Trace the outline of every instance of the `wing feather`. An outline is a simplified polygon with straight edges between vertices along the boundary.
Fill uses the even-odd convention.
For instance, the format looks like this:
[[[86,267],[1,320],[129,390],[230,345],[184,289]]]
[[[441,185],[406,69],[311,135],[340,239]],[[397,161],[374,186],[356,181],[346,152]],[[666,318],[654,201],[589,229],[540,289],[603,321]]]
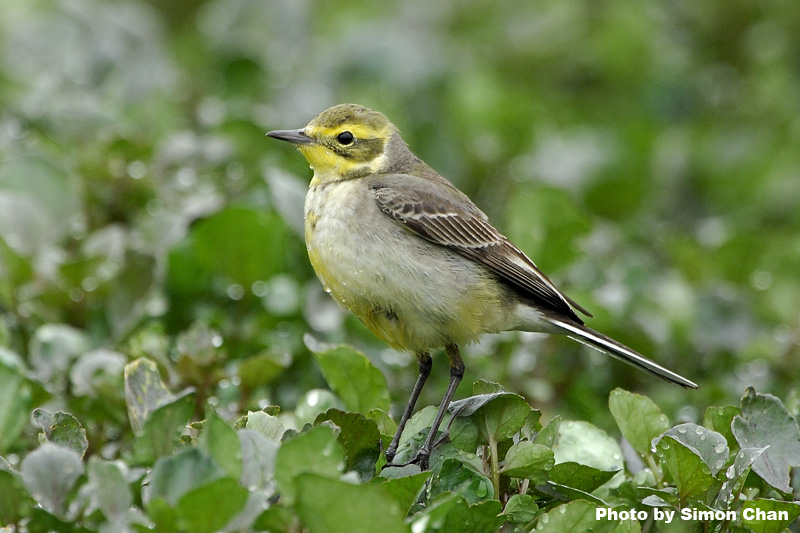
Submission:
[[[590,317],[585,310],[558,290],[527,256],[489,223],[487,217],[464,195],[443,178],[426,179],[409,175],[386,175],[376,179],[371,185],[378,207],[386,214],[392,217],[420,236],[432,242],[449,248],[465,257],[482,264],[525,296],[538,304],[558,312],[579,323],[583,323],[574,312],[573,307]]]

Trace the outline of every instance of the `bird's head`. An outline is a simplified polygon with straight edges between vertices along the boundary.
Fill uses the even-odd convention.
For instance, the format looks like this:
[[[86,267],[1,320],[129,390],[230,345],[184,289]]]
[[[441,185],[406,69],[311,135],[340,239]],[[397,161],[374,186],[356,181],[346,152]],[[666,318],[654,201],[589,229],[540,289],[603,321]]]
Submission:
[[[270,137],[294,143],[306,159],[315,173],[314,180],[320,183],[358,178],[370,174],[385,171],[390,165],[387,149],[393,137],[399,137],[397,128],[383,114],[364,107],[352,104],[341,104],[325,110],[300,130],[278,130],[267,133]]]

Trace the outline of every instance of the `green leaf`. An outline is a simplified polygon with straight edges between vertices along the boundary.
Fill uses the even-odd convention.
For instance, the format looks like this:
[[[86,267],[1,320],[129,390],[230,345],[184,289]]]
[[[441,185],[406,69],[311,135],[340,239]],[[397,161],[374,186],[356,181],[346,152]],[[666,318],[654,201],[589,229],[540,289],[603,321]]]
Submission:
[[[532,496],[525,494],[514,494],[509,499],[502,513],[507,516],[510,522],[518,524],[524,524],[533,520],[539,513],[539,508]]]
[[[64,533],[95,533],[95,530],[91,530],[75,523],[75,521],[57,516],[40,507],[35,507],[32,511],[29,518],[27,532],[30,533],[49,533],[53,532]]]
[[[351,533],[355,531],[374,531],[384,533],[408,533],[409,529],[404,522],[404,514],[397,502],[377,486],[370,484],[355,485],[312,473],[302,473],[296,478],[297,496],[297,512],[304,526],[314,533]]]
[[[235,480],[228,478],[220,478],[186,492],[179,500],[176,509],[177,523],[181,530],[196,533],[213,533],[219,531],[244,508],[248,498],[248,491],[239,485]]]
[[[0,523],[5,524],[15,524],[30,514],[33,502],[28,492],[25,488],[21,477],[13,472],[0,469],[0,507]]]
[[[591,228],[586,213],[579,209],[567,190],[539,185],[535,187],[520,187],[511,194],[505,210],[508,218],[506,222],[507,234],[512,241],[532,257],[539,258],[536,263],[546,272],[557,271],[571,263],[579,251],[577,244],[580,236],[586,234]]]
[[[618,520],[596,519],[597,504],[581,500],[577,500],[559,506],[545,514],[539,517],[536,528],[536,533],[559,533],[591,531],[593,533],[604,533],[614,531],[618,524]]]
[[[439,465],[437,474],[432,478],[429,497],[433,498],[438,495],[447,492],[459,494],[470,503],[474,503],[495,497],[491,480],[484,476],[466,463],[452,458],[447,458]]]
[[[310,390],[301,396],[298,401],[293,413],[298,427],[302,427],[306,424],[311,424],[319,414],[331,408],[337,407],[341,407],[342,403],[334,393],[326,389],[315,389]]]
[[[551,499],[558,501],[563,501],[584,500],[600,506],[607,506],[608,504],[598,497],[590,493],[564,485],[559,484],[549,481],[545,484],[541,485],[532,488],[531,491],[536,494],[544,495]]]
[[[26,384],[26,379],[19,369],[9,366],[0,360],[0,454],[4,454],[16,440],[23,430],[28,419],[32,402],[30,389]]]
[[[511,437],[522,429],[529,414],[532,410],[522,396],[516,394],[504,392],[498,392],[477,396],[473,396],[450,404],[449,411],[460,416],[471,416],[476,421],[480,434],[486,441],[490,439],[497,442]]]
[[[0,188],[15,200],[7,205],[18,208],[8,217],[3,217],[0,221],[0,235],[13,235],[18,226],[25,234],[16,236],[30,248],[29,253],[49,242],[54,242],[68,233],[69,225],[64,221],[70,221],[81,206],[81,188],[74,176],[59,165],[57,161],[31,154],[11,158],[5,157],[0,168]],[[8,228],[4,224],[13,222],[18,223]]]
[[[499,393],[504,392],[504,388],[499,384],[481,379],[473,382],[472,395],[475,396],[481,396],[487,394]]]
[[[184,494],[223,476],[223,472],[213,461],[210,457],[196,447],[188,447],[170,456],[160,459],[155,463],[150,477],[149,490],[146,494],[145,503],[158,499],[164,499],[170,506],[175,507]]]
[[[199,437],[199,447],[211,457],[227,476],[238,480],[242,472],[242,453],[239,438],[234,429],[220,417],[212,407],[208,406],[206,410],[206,419]]]
[[[337,409],[330,409],[324,413],[320,414],[313,424],[318,425],[326,421],[331,422],[341,429],[337,440],[342,446],[345,456],[345,470],[355,470],[363,481],[369,479],[374,475],[375,465],[380,455],[380,435],[376,423],[360,413],[345,412]]]
[[[365,413],[371,409],[378,408],[388,412],[390,405],[390,398],[384,376],[369,360],[366,356],[346,346],[341,346],[313,354],[319,365],[327,383],[343,402],[347,410]]]
[[[719,433],[724,436],[732,452],[737,452],[738,444],[735,439],[732,430],[732,421],[736,416],[741,414],[741,410],[735,406],[726,406],[724,407],[709,407],[705,410],[703,420],[703,426]]]
[[[590,493],[603,485],[613,478],[620,471],[616,470],[602,470],[589,466],[573,462],[562,462],[553,466],[549,473],[549,480],[554,483],[576,489],[585,492]]]
[[[534,409],[529,413],[526,422],[521,431],[521,436],[526,439],[531,440],[542,431],[543,428],[540,421],[542,413],[538,410]],[[538,443],[545,445],[544,443]]]
[[[431,427],[432,424],[437,412],[437,407],[429,405],[418,411],[409,419],[404,428],[401,438],[401,444],[418,435]]]
[[[685,506],[690,497],[699,496],[709,489],[714,482],[714,478],[711,474],[711,469],[696,452],[683,444],[671,436],[662,436],[655,444],[655,451],[665,469],[669,472],[676,484],[681,507]]]
[[[179,440],[181,432],[185,428],[194,412],[195,404],[195,391],[187,390],[180,394],[175,396],[170,395],[170,399],[153,411],[149,413],[145,421],[140,435],[135,439],[133,453],[136,461],[143,464],[149,464],[154,460],[171,454]]]
[[[205,219],[198,221],[192,229],[191,238],[194,260],[199,267],[209,273],[222,275],[229,281],[248,288],[256,281],[268,279],[274,275],[284,271],[286,246],[288,233],[285,225],[276,213],[244,207],[229,207]]]
[[[249,411],[247,415],[246,429],[256,431],[265,437],[272,443],[279,444],[285,432],[285,428],[278,418],[263,411],[257,411],[255,412]]]
[[[465,500],[458,500],[456,507],[447,514],[441,533],[490,533],[496,531],[498,527],[505,522],[505,516],[501,515],[502,504],[496,500],[486,500],[471,505]]]
[[[270,351],[264,351],[251,356],[243,360],[239,365],[237,373],[239,377],[242,389],[249,392],[253,391],[259,387],[270,383],[285,370],[287,364],[285,359]]]
[[[155,531],[158,533],[170,533],[178,531],[177,522],[177,514],[174,508],[162,498],[156,498],[145,501],[144,506],[148,515],[155,525]]]
[[[506,453],[503,466],[500,471],[505,476],[530,479],[534,485],[543,484],[548,478],[548,471],[554,466],[554,455],[552,450],[545,446],[527,441],[520,441],[512,446]]]
[[[463,451],[450,442],[445,442],[436,447],[431,459],[431,467],[435,474],[445,461],[449,459],[454,459],[469,466],[476,472],[480,473],[484,472],[484,465],[482,457],[473,452]]]
[[[472,415],[479,409],[493,400],[507,393],[501,390],[483,393],[474,395],[460,400],[452,401],[448,407],[448,411],[456,416],[467,417]],[[490,390],[495,387],[489,387]]]
[[[89,398],[94,398],[112,395],[115,399],[122,396],[120,393],[124,368],[127,359],[123,354],[104,348],[99,348],[83,353],[72,366],[69,375],[71,390],[75,396],[81,396]]]
[[[561,423],[562,422],[560,416],[556,416],[543,428],[535,435],[533,442],[552,448],[555,442],[559,432]]]
[[[168,402],[172,399],[172,395],[163,382],[159,373],[155,362],[145,358],[139,358],[126,365],[124,370],[125,390],[125,396],[130,422],[135,435],[139,436],[142,432],[143,425],[151,412]]]
[[[430,471],[426,471],[400,477],[390,479],[381,477],[374,478],[374,484],[378,485],[384,492],[397,502],[401,512],[405,515],[416,501],[425,485],[430,478],[432,473]],[[385,469],[388,470],[400,470],[398,469]]]
[[[732,465],[726,471],[725,480],[715,499],[715,507],[719,509],[731,509],[737,502],[740,493],[753,463],[762,454],[765,449],[746,448],[739,450]]]
[[[344,468],[344,451],[337,441],[335,432],[332,428],[325,426],[317,426],[282,443],[277,453],[275,472],[275,481],[280,492],[282,501],[289,505],[293,503],[300,487],[298,484],[301,474],[310,473],[320,476],[337,479]]]
[[[630,518],[625,520],[621,520],[616,528],[612,530],[615,533],[642,533],[641,526],[638,520]]]
[[[426,406],[411,417],[404,428],[398,449],[394,459],[394,463],[401,464],[410,461],[416,457],[417,453],[422,446],[429,430],[435,417],[437,410],[436,406]]]
[[[397,429],[397,424],[383,409],[373,408],[366,414],[367,418],[375,421],[381,435],[390,438],[393,436]]]
[[[795,419],[791,416],[778,398],[769,394],[759,394],[752,388],[748,388],[741,402],[741,415],[734,418],[732,427],[733,433],[742,448],[763,448],[768,447],[752,465],[752,470],[773,487],[785,493],[791,492],[789,481],[789,469],[800,465],[800,430]]]
[[[30,347],[30,361],[36,372],[37,377],[42,381],[48,381],[64,374],[66,369],[70,368],[72,362],[89,349],[89,341],[85,333],[75,328],[62,324],[44,324],[35,331]]]
[[[691,423],[686,423],[675,426],[664,433],[664,436],[669,436],[673,438],[696,453],[710,469],[714,476],[722,469],[728,459],[729,453],[726,439],[721,434],[698,425]]]
[[[118,522],[123,520],[131,507],[133,501],[129,486],[125,476],[127,468],[122,461],[106,461],[92,455],[88,463],[88,476],[93,500],[109,521]]]
[[[275,462],[278,448],[278,444],[269,440],[258,432],[246,429],[241,429],[236,432],[239,439],[242,456],[242,472],[240,483],[252,491],[268,487],[274,478]]]
[[[783,501],[768,499],[757,498],[757,499],[744,502],[741,513],[742,521],[746,526],[751,528],[754,533],[779,533],[784,531],[800,514],[800,504],[796,502]]]
[[[426,507],[424,511],[415,515],[411,531],[434,531],[438,533],[488,533],[495,532],[499,526],[505,522],[506,516],[499,514],[502,507],[498,500],[487,500],[470,506],[460,494],[444,493],[436,498],[430,506]]]
[[[450,427],[449,441],[458,448],[465,451],[473,452],[477,449],[479,442],[479,432],[477,424],[475,420],[471,418],[458,417],[448,423]]]
[[[554,452],[556,464],[567,462],[574,462],[593,467],[603,471],[620,470],[624,467],[621,449],[615,440],[609,437],[605,432],[586,422],[565,421],[560,423],[557,436],[552,448]],[[624,475],[620,472],[609,482],[609,487],[617,487],[624,479]]]
[[[298,520],[293,508],[292,509],[281,506],[273,505],[260,514],[256,519],[252,526],[256,531],[266,531],[272,533],[292,533],[299,527]]]
[[[44,431],[44,436],[47,441],[69,448],[77,452],[82,458],[88,447],[88,441],[86,436],[86,432],[77,419],[71,414],[60,411],[54,414],[44,409],[38,408],[33,411],[32,416],[34,423]]]
[[[667,418],[656,405],[649,398],[617,388],[612,391],[609,397],[609,408],[623,436],[640,455],[648,455],[651,451],[652,440],[660,435],[669,428],[669,422]]]
[[[107,299],[105,309],[109,323],[115,327],[113,333],[115,337],[122,337],[128,330],[135,323],[145,314],[146,308],[142,303],[150,294],[156,282],[155,274],[158,270],[156,258],[149,254],[143,253],[128,249],[125,253],[124,262],[111,287],[111,293]]]
[[[56,515],[63,517],[66,510],[66,505],[69,494],[78,479],[83,473],[83,464],[79,455],[71,449],[46,442],[25,457],[22,461],[20,470],[25,487],[41,506]]]

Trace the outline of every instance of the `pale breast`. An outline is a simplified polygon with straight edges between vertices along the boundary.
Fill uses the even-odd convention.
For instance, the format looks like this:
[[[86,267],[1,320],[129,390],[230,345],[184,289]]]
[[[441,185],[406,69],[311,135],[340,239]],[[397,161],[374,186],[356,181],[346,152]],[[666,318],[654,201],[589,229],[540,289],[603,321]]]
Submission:
[[[311,263],[327,291],[343,306],[360,318],[375,334],[394,347],[417,351],[440,347],[446,344],[470,342],[483,333],[500,331],[511,328],[512,305],[506,296],[506,288],[481,266],[445,248],[421,238],[378,209],[372,192],[363,181],[357,179],[311,186],[305,202],[305,237]]]

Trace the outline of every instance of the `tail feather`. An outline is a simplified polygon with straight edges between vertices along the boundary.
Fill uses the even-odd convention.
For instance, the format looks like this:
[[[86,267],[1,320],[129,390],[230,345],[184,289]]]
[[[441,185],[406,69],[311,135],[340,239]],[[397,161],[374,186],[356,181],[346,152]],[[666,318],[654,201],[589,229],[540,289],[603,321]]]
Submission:
[[[548,316],[548,321],[562,329],[570,338],[604,352],[611,356],[650,373],[664,380],[686,388],[697,389],[697,385],[691,381],[659,365],[637,352],[607,336],[583,325]]]

